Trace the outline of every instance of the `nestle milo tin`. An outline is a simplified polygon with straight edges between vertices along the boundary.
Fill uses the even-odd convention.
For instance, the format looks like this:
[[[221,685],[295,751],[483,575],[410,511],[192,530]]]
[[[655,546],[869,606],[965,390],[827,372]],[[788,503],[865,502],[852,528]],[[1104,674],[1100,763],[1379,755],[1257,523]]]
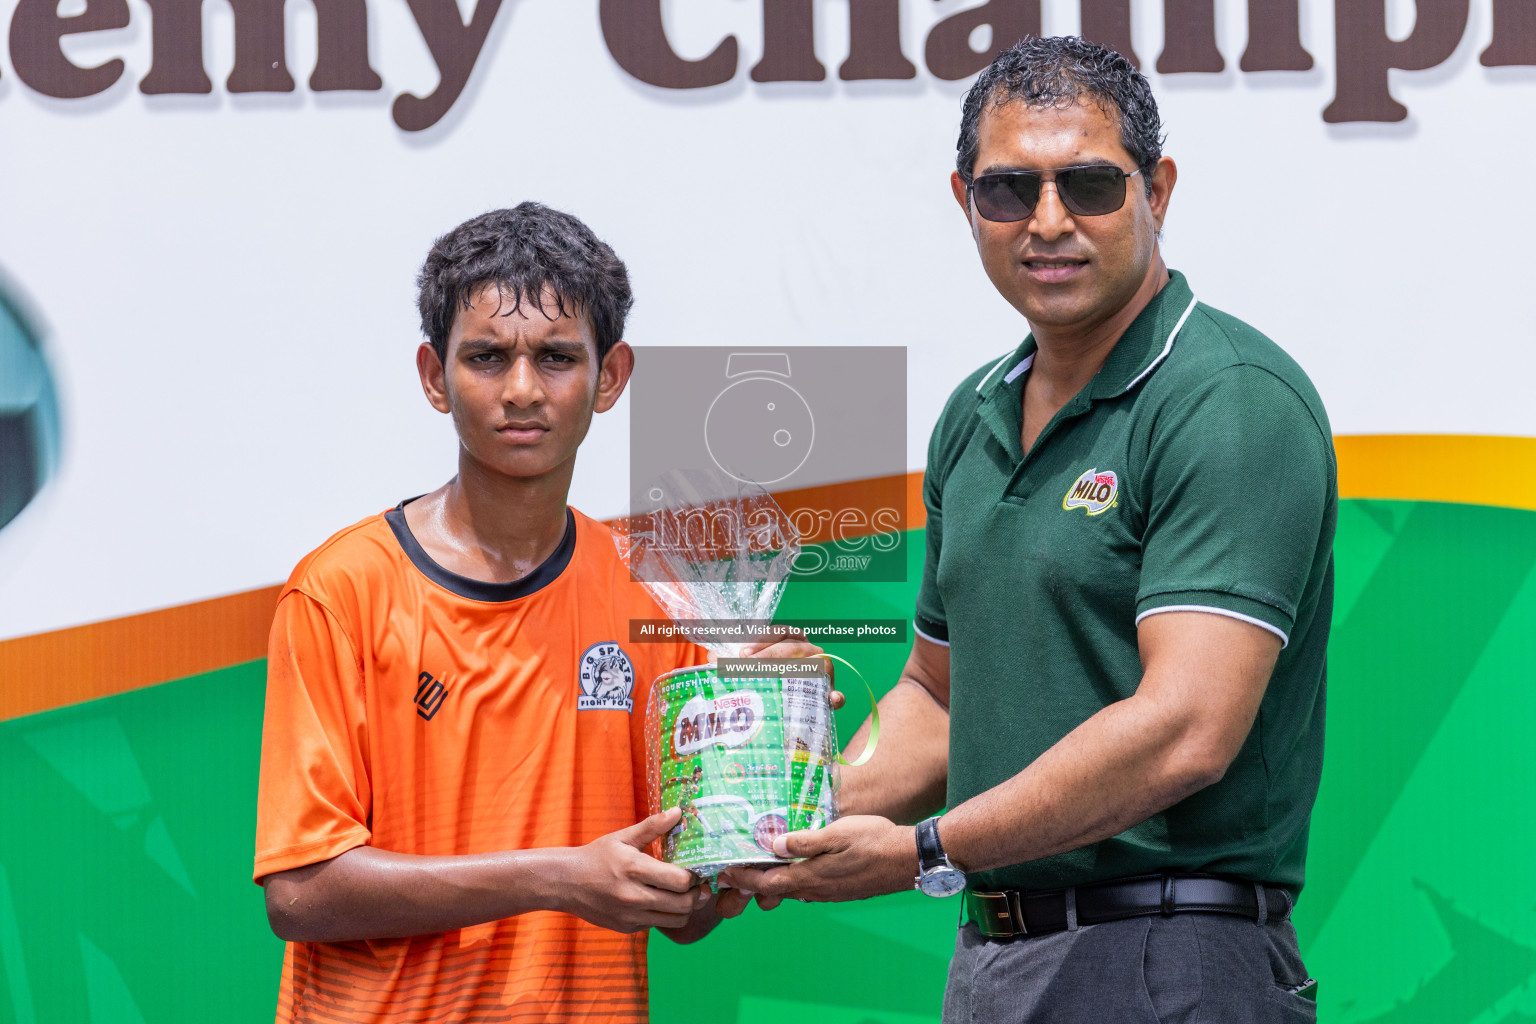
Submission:
[[[663,841],[663,858],[710,878],[729,865],[779,863],[772,851],[773,839],[789,831],[819,827],[836,818],[835,783],[836,735],[830,705],[830,683],[825,674],[804,677],[726,676],[710,665],[674,670],[655,681],[647,726],[650,750],[650,781],[653,800],[660,808],[679,806],[683,813],[678,826]]]

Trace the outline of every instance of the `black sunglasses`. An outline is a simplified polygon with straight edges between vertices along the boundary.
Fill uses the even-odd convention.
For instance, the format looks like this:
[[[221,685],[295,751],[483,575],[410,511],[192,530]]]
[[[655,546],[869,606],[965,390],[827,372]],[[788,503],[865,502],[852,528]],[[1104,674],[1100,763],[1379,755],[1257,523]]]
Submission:
[[[1126,180],[1140,173],[1139,168],[1128,173],[1115,166],[1094,164],[1061,168],[1051,172],[1013,171],[984,174],[973,179],[970,189],[977,213],[986,220],[996,222],[1015,222],[1027,219],[1033,212],[1040,198],[1043,173],[1052,173],[1058,197],[1069,212],[1078,216],[1100,216],[1120,210],[1126,198]]]

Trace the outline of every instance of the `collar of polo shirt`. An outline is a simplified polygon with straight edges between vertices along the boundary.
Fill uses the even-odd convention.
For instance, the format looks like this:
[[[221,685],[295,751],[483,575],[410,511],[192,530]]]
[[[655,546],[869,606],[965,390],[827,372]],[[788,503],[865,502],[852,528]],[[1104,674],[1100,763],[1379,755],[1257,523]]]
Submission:
[[[1146,380],[1171,353],[1180,330],[1198,303],[1182,273],[1172,270],[1168,284],[1159,291],[1125,331],[1094,378],[1053,417],[1053,423],[1086,412],[1094,401],[1121,397]],[[1031,367],[1036,351],[1036,342],[1030,333],[1015,351],[1000,359],[976,387],[981,404],[978,414],[1015,458],[1023,456],[1019,434],[1021,426],[1020,391],[1015,382]],[[1005,400],[992,401],[1001,392],[1008,396]]]
[[[1178,271],[1170,271],[1170,281],[1154,297],[1126,330],[1090,383],[1074,401],[1116,397],[1127,392],[1147,378],[1170,353],[1180,330],[1197,303],[1183,274]],[[984,401],[1016,380],[1030,368],[1036,351],[1036,342],[1030,333],[1015,351],[1003,357],[977,386],[976,390]]]

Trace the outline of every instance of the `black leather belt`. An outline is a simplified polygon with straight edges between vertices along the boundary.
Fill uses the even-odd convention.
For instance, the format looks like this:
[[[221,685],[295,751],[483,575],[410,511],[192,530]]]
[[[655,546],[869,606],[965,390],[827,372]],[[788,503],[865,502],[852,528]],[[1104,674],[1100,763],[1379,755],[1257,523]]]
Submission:
[[[989,892],[966,891],[965,898],[969,918],[985,938],[1010,938],[1061,931],[1069,928],[1069,910],[1075,911],[1076,922],[1082,926],[1135,917],[1190,912],[1227,913],[1263,922],[1287,919],[1294,903],[1286,889],[1209,875],[1139,875],[1080,886],[1071,889]]]

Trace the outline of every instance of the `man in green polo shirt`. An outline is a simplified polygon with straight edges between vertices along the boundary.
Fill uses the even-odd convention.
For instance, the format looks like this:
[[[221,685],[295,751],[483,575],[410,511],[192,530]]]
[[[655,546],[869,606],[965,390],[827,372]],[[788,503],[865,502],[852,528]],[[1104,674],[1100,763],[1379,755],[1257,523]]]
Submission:
[[[1187,279],[1165,267],[1157,243],[1176,179],[1148,83],[1121,55],[1073,37],[1020,42],[982,73],[966,100],[953,187],[993,285],[1027,319],[1031,333],[1014,351],[979,368],[954,391],[932,436],[925,479],[927,557],[915,616],[918,636],[902,679],[880,703],[884,735],[870,763],[843,773],[844,818],[823,830],[784,836],[779,852],[808,859],[789,867],[731,873],[727,880],[769,904],[785,894],[812,900],[856,899],[916,886],[934,896],[967,891],[945,1002],[945,1022],[1283,1022],[1315,1019],[1313,992],[1288,916],[1302,883],[1309,816],[1319,780],[1337,490],[1331,432],[1319,397],[1298,365],[1255,329],[1198,301]]]

